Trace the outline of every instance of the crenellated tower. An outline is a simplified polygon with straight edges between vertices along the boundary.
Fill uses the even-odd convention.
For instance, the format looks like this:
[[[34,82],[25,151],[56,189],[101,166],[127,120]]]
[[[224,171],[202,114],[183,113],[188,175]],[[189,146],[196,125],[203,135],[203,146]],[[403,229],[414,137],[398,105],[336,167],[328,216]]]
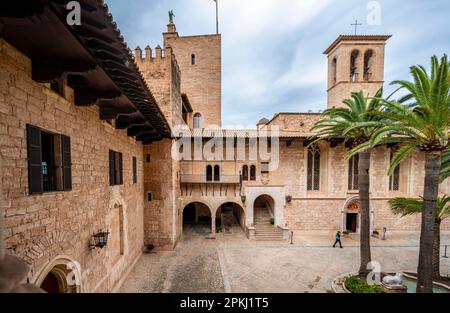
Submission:
[[[159,45],[155,47],[154,55],[150,46],[145,47],[145,57],[140,47],[135,48],[135,60],[160,108],[171,127],[184,124],[183,117],[183,107],[181,91],[181,73],[175,56],[171,47],[167,46],[163,50]]]
[[[328,94],[327,107],[342,107],[342,100],[349,98],[352,92],[362,91],[367,95],[372,96],[383,86],[384,78],[384,65],[385,49],[386,41],[392,36],[386,35],[341,35],[326,49],[324,53],[328,58],[328,85],[327,92]]]
[[[167,32],[163,33],[164,41],[164,46],[170,46],[176,56],[181,72],[182,79],[181,84],[181,92],[189,97],[189,101],[192,107],[192,118],[187,123],[191,128],[196,127],[204,128],[213,125],[221,126],[221,34],[186,36],[179,36],[175,24],[171,23],[167,25]]]

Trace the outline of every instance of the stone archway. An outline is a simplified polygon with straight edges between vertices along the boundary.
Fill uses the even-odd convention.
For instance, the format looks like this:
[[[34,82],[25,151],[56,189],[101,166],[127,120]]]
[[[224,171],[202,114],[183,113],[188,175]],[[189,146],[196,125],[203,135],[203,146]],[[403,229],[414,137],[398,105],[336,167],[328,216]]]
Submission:
[[[245,202],[246,208],[246,223],[248,227],[254,227],[254,204],[256,199],[260,196],[264,195],[270,197],[273,201],[273,213],[274,221],[275,225],[282,227],[285,226],[284,215],[284,208],[286,201],[286,195],[284,186],[263,186],[265,187],[257,186],[247,186],[245,190],[245,194],[246,198]]]
[[[346,200],[342,208],[341,221],[341,231],[347,231],[350,233],[354,233],[358,234],[360,232],[361,214],[360,204],[358,196],[354,196]],[[370,234],[373,230],[373,226],[374,214],[372,205],[370,203]]]
[[[240,227],[245,233],[246,229],[245,209],[239,204],[230,200],[229,202],[225,202],[219,205],[216,211],[216,224],[220,226],[222,232],[227,233],[232,233],[235,225]]]
[[[77,293],[81,292],[81,272],[79,263],[66,256],[59,256],[50,262],[42,269],[34,280],[34,284],[46,291],[50,293]]]
[[[184,206],[182,214],[182,233],[197,235],[204,235],[215,234],[215,215],[213,215],[210,207],[206,204],[202,202],[195,201],[189,203]]]

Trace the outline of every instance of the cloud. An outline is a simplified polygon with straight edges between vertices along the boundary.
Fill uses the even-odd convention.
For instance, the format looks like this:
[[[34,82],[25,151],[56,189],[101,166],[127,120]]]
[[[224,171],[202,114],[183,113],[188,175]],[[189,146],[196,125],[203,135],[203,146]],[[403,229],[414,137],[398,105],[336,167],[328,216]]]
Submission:
[[[395,79],[409,79],[409,65],[420,64],[428,67],[430,55],[450,52],[448,8],[448,0],[423,1],[419,0],[378,1],[381,6],[381,25],[367,25],[367,1],[353,0],[219,0],[220,15],[219,20],[222,37],[222,93],[222,116],[224,125],[254,125],[262,117],[271,118],[276,112],[285,111],[293,112],[324,109],[326,104],[327,59],[321,52],[340,34],[348,34],[354,31],[350,25],[356,18],[363,23],[358,32],[366,34],[393,34],[386,47],[385,68],[386,83]],[[215,33],[215,5],[213,0],[107,0],[110,9],[131,48],[148,45],[155,46],[162,43],[162,34],[168,21],[168,10],[173,9],[175,13],[175,22],[180,35]],[[386,90],[390,92],[394,88],[386,84]]]

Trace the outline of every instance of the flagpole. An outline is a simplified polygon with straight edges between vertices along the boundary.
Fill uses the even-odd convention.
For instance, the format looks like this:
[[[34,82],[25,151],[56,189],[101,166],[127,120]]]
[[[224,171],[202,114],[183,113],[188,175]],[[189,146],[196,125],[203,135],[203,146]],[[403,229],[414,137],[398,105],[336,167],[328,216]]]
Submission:
[[[218,0],[214,0],[216,4],[216,34],[219,34],[219,29],[218,14]]]

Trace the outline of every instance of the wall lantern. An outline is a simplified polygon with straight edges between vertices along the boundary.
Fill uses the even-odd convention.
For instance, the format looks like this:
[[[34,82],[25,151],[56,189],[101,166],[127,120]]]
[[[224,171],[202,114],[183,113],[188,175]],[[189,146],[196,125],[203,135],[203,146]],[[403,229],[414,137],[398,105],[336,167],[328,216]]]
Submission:
[[[241,200],[244,204],[246,200],[246,196],[244,195],[241,196]]]
[[[94,248],[99,248],[101,249],[107,245],[108,237],[110,233],[108,232],[110,231],[101,231],[99,230],[98,232],[93,234],[92,236],[94,244],[91,244],[89,245],[91,250],[96,249]]]
[[[286,200],[289,204],[292,200],[292,196],[291,195],[287,195],[286,198]]]

